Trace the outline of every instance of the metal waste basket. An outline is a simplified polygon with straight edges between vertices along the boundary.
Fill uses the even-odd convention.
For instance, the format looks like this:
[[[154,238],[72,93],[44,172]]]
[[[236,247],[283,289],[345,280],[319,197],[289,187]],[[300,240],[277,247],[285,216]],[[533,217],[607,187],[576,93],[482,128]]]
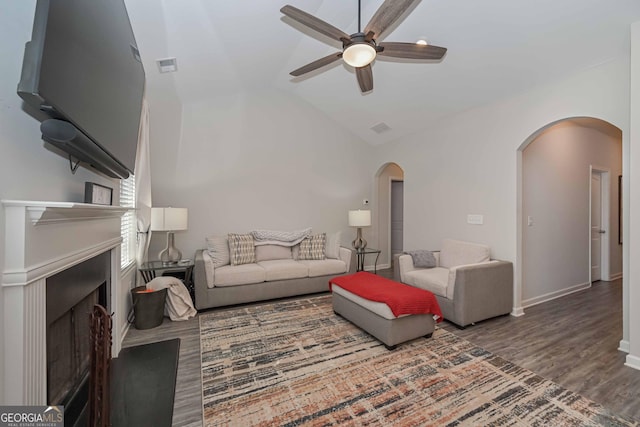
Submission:
[[[165,301],[166,299],[167,289],[163,289],[149,292],[145,286],[136,287],[131,290],[134,314],[134,324],[137,329],[150,329],[158,326],[163,323]]]

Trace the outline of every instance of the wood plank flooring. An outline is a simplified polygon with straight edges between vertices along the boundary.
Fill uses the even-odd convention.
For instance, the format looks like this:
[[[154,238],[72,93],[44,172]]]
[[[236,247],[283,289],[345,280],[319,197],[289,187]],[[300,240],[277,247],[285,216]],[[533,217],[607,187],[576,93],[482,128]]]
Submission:
[[[447,322],[443,328],[463,338],[607,407],[616,412],[640,419],[640,371],[624,366],[626,353],[617,350],[622,336],[622,280],[609,282],[597,282],[589,289],[525,309],[525,315],[521,317],[504,316],[478,323],[461,331]]]
[[[625,353],[617,351],[622,329],[622,291],[621,280],[610,282],[599,282],[589,289],[526,309],[525,316],[517,318],[505,316],[481,322],[464,330],[457,329],[454,325],[444,322],[441,327],[517,364],[620,413],[640,419],[640,371],[624,366]],[[202,407],[199,328],[198,317],[185,322],[172,322],[166,319],[161,326],[148,330],[137,330],[132,326],[124,341],[124,346],[129,346],[180,337],[181,341],[173,425],[191,427],[202,426]],[[391,278],[391,270],[381,270],[380,274]]]

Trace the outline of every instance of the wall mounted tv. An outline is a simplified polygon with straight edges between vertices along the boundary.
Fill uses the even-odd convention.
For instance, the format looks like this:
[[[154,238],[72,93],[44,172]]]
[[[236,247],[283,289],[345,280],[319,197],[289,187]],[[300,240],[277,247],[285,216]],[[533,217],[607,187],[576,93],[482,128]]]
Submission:
[[[28,104],[45,112],[47,118],[40,123],[43,140],[70,154],[70,159],[80,161],[111,177],[126,178],[134,169],[145,80],[145,75],[124,0],[37,0],[32,36],[32,40],[26,43],[21,78],[18,84],[18,94]]]

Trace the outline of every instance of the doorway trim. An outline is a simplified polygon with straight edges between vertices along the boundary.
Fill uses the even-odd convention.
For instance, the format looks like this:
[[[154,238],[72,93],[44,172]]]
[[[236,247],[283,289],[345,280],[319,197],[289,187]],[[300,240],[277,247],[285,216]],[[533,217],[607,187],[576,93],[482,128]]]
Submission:
[[[602,235],[600,247],[600,258],[601,280],[606,281],[611,281],[610,266],[610,237],[611,233],[610,214],[611,201],[610,196],[610,183],[611,169],[595,165],[590,165],[589,182],[589,241],[591,244],[592,201],[592,175],[595,173],[600,175],[601,181],[601,228],[606,232]],[[589,244],[588,268],[589,274],[589,284],[592,285],[591,273],[592,259],[593,255],[591,245]]]
[[[404,177],[394,176],[389,176],[388,187],[388,198],[389,202],[388,207],[388,233],[387,240],[388,246],[386,250],[389,255],[389,262],[388,268],[393,267],[393,255],[391,251],[392,242],[391,241],[392,226],[391,222],[392,200],[392,183],[395,181],[404,182]],[[404,213],[403,215],[403,225],[404,223]],[[404,233],[404,225],[403,227],[403,235]],[[404,205],[403,207],[403,213],[404,211]]]

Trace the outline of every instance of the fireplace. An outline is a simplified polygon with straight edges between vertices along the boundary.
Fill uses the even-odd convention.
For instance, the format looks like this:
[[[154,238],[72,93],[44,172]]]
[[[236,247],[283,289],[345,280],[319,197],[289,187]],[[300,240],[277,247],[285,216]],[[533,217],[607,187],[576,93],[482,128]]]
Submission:
[[[4,329],[6,356],[3,367],[5,403],[9,405],[36,405],[65,404],[65,411],[74,395],[83,394],[81,383],[86,379],[85,337],[89,332],[77,322],[85,318],[89,325],[87,307],[92,307],[94,302],[104,304],[109,312],[113,312],[113,325],[124,324],[125,308],[118,305],[120,266],[119,253],[120,237],[120,216],[128,209],[115,206],[102,206],[78,203],[11,201],[3,200],[5,215],[5,260],[2,284],[4,291]],[[115,358],[120,350],[122,329],[114,326],[112,353]]]
[[[47,402],[51,405],[63,405],[65,409],[65,424],[74,425],[81,419],[87,409],[91,343],[90,338],[90,316],[96,303],[109,310],[108,291],[110,284],[110,254],[106,252],[69,268],[46,279],[47,362]]]

